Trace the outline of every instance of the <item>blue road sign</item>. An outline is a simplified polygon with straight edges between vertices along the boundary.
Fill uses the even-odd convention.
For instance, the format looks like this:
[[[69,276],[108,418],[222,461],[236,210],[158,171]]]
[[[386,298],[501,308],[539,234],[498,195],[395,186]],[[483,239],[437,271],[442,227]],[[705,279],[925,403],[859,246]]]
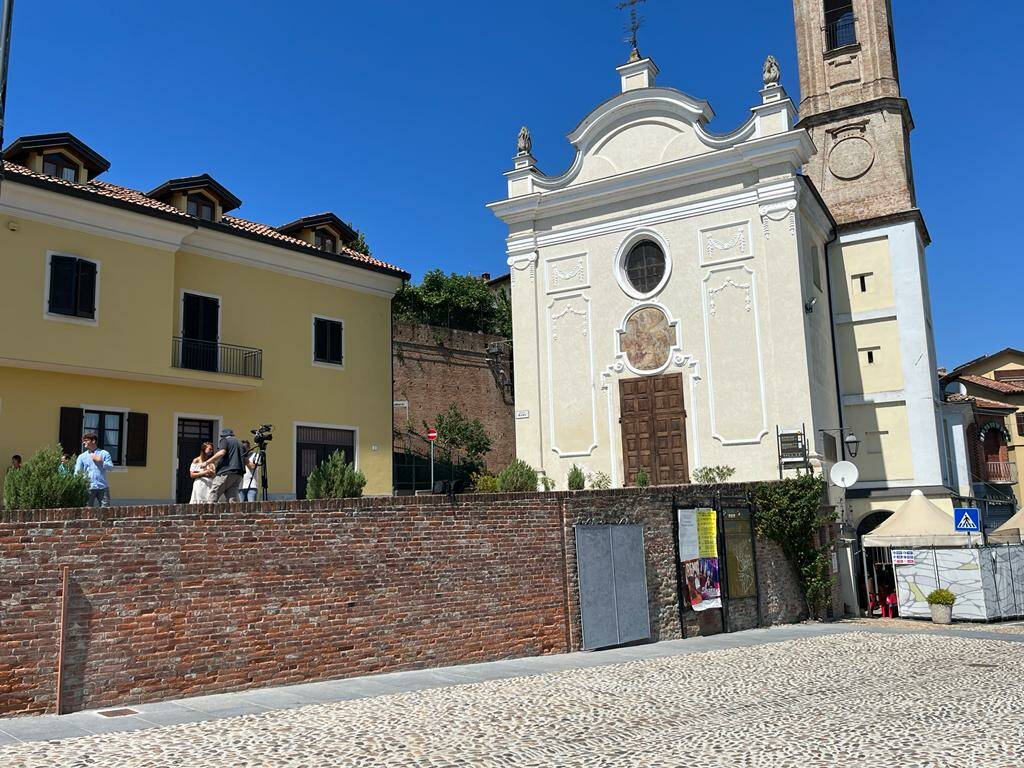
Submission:
[[[959,508],[954,510],[954,522],[956,531],[964,533],[980,533],[980,513],[978,508]]]

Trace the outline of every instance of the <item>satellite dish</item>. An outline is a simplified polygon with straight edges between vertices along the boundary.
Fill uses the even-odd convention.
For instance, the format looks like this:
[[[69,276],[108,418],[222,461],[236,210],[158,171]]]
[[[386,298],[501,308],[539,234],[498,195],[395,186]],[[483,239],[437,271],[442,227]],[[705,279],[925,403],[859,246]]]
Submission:
[[[855,484],[860,476],[856,465],[848,461],[839,461],[830,468],[830,478],[833,484],[839,487],[848,488]]]

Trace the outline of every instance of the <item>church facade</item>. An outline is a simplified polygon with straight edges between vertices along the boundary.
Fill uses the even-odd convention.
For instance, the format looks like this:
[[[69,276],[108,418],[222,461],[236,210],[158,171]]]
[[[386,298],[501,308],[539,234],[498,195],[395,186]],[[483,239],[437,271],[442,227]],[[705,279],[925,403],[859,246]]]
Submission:
[[[821,430],[837,426],[837,402],[824,253],[836,227],[819,195],[799,171],[815,154],[809,132],[795,127],[795,107],[778,82],[777,65],[770,59],[761,77],[764,87],[748,121],[728,135],[712,134],[705,126],[714,114],[707,102],[656,84],[657,66],[636,56],[618,69],[622,92],[595,108],[569,136],[577,155],[568,171],[551,177],[538,171],[527,134],[521,133],[514,169],[508,173],[508,198],[489,206],[509,226],[508,261],[511,270],[516,381],[517,453],[564,489],[571,465],[609,475],[613,486],[634,484],[641,473],[653,484],[687,482],[697,467],[725,465],[735,468],[737,481],[779,476],[776,428],[806,431],[817,463],[825,456]]]
[[[949,510],[958,491],[956,445],[939,392],[925,256],[929,235],[915,196],[909,137],[914,124],[900,87],[890,0],[794,0],[801,97],[798,111],[781,88],[774,59],[766,61],[760,98],[746,124],[723,136],[706,130],[713,113],[707,102],[656,84],[657,66],[636,54],[619,69],[622,91],[593,110],[568,136],[577,153],[568,170],[553,177],[538,170],[525,128],[508,178],[508,197],[488,207],[507,224],[515,339],[517,453],[564,489],[571,465],[610,475],[613,486],[636,484],[640,473],[652,483],[688,482],[695,468],[725,465],[736,469],[735,481],[780,477],[779,432],[805,433],[811,465],[826,471],[837,460],[853,460],[860,474],[841,506],[837,556],[844,603],[852,612],[860,601],[859,538],[919,490]]]

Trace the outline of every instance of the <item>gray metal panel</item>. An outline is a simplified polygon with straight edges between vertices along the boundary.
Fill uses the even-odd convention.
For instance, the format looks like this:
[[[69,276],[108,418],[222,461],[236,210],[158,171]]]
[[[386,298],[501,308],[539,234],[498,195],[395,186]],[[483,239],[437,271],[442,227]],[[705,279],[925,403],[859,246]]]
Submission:
[[[610,646],[618,643],[614,582],[614,576],[612,568],[610,526],[575,525],[574,529],[576,543],[581,615],[583,632],[583,649],[590,649]]]
[[[576,545],[584,649],[589,650],[650,638],[650,633],[642,525],[575,525],[574,530]]]
[[[612,548],[619,643],[626,643],[650,638],[650,628],[643,532],[641,525],[619,525],[610,527]]]

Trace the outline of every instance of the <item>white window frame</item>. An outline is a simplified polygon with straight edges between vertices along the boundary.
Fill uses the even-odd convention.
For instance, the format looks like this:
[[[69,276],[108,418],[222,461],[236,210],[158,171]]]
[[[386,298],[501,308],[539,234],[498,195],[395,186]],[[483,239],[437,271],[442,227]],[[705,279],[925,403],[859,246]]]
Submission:
[[[47,250],[44,263],[43,319],[80,325],[99,326],[100,306],[101,262],[98,260],[63,251]],[[49,308],[50,278],[52,269],[52,256],[58,256],[78,259],[92,263],[96,266],[96,278],[94,298],[95,313],[92,319],[66,315],[58,313],[50,313]]]
[[[176,412],[172,416],[172,424],[171,437],[172,443],[171,454],[174,458],[171,470],[171,492],[169,497],[173,502],[177,494],[177,469],[180,458],[178,454],[178,428],[180,419],[188,419],[212,421],[214,424],[213,441],[216,448],[218,436],[222,428],[223,417],[218,415]]]
[[[638,300],[649,299],[659,294],[666,286],[670,278],[672,270],[672,257],[667,241],[657,232],[651,229],[644,228],[635,230],[628,235],[620,244],[615,256],[613,264],[614,275],[621,289],[630,297]],[[625,263],[626,258],[634,246],[644,240],[651,240],[661,249],[665,259],[665,271],[663,277],[655,288],[649,292],[641,292],[633,287],[626,272]]]
[[[121,465],[115,465],[107,472],[127,472],[129,468],[126,464],[126,455],[128,440],[128,416],[132,409],[126,407],[94,404],[82,404],[79,406],[83,413],[83,433],[84,431],[84,411],[112,412],[117,412],[122,414],[122,426]],[[135,469],[145,469],[145,467],[138,467]]]
[[[346,350],[345,333],[345,322],[343,318],[332,317],[321,314],[313,314],[310,327],[311,331],[311,362],[313,366],[338,371],[344,371],[346,366],[345,361],[349,358]],[[325,362],[316,359],[316,338],[315,334],[316,322],[318,319],[340,323],[342,335],[342,363],[340,364]],[[302,424],[305,426],[329,426],[327,425]],[[343,427],[342,428],[349,429],[349,427]]]
[[[354,431],[353,448],[353,465],[356,470],[360,469],[360,430],[358,426],[299,421],[293,421],[292,426],[292,435],[291,446],[293,458],[291,492],[292,497],[297,497],[297,485],[295,480],[298,468],[297,443],[297,431],[299,427],[310,427]]]

